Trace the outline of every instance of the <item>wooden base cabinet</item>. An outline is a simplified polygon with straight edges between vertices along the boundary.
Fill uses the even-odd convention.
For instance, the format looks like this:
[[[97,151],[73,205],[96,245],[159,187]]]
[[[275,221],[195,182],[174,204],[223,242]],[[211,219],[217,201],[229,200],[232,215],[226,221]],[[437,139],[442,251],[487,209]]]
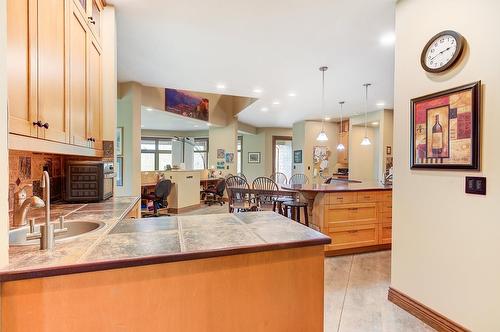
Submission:
[[[392,191],[360,191],[358,192],[350,192],[328,193],[324,200],[323,220],[321,230],[325,234],[332,238],[332,244],[325,246],[325,251],[329,254],[344,251],[348,249],[359,249],[363,251],[370,247],[377,248],[382,245],[386,245],[391,244],[392,234]]]

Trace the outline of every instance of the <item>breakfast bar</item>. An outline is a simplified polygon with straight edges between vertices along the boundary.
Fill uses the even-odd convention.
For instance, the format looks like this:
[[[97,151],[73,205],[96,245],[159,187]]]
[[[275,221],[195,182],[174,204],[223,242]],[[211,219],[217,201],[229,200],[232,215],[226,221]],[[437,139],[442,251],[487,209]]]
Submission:
[[[392,220],[392,186],[372,181],[335,181],[330,184],[307,184],[287,186],[286,189],[298,191],[304,199],[308,201],[311,227],[331,237],[333,242],[325,246],[325,254],[329,256],[351,253],[387,249],[391,248]]]
[[[76,213],[82,218],[103,222],[105,226],[93,233],[70,242],[57,242],[53,251],[40,251],[35,247],[12,247],[10,266],[0,272],[2,311],[2,323],[5,331],[70,331],[74,326],[83,331],[119,331],[126,327],[131,331],[323,331],[324,281],[324,263],[323,246],[330,243],[329,237],[273,212],[261,212],[135,219],[121,219],[137,200],[129,200],[122,205],[96,204],[82,207]],[[99,210],[112,221],[100,220]],[[67,224],[77,220],[69,215]],[[105,208],[115,209],[113,214]],[[17,319],[26,316],[30,319]]]

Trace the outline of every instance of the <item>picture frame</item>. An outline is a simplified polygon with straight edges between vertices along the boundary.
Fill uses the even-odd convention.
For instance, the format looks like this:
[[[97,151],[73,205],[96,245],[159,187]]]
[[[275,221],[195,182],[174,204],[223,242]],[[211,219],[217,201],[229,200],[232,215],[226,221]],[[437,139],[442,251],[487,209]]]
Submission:
[[[225,157],[225,162],[228,163],[233,163],[234,161],[234,153],[230,152],[226,152]]]
[[[122,156],[123,154],[123,138],[124,128],[122,127],[118,127],[117,126],[116,131],[115,149],[117,156]]]
[[[119,156],[118,158],[117,156],[116,168],[117,172],[116,175],[116,185],[119,186],[123,186],[123,157]]]
[[[390,146],[386,146],[386,155],[390,156],[391,154],[392,156],[392,147]]]
[[[217,159],[224,159],[225,157],[225,150],[223,149],[217,149]]]
[[[301,164],[302,162],[302,150],[294,150],[293,155],[294,160],[294,164]]]
[[[411,99],[410,104],[410,129],[410,169],[439,169],[462,170],[479,170],[480,150],[480,139],[481,81],[472,83],[420,97]]]
[[[248,163],[251,164],[260,164],[261,162],[261,153],[259,152],[248,152]]]

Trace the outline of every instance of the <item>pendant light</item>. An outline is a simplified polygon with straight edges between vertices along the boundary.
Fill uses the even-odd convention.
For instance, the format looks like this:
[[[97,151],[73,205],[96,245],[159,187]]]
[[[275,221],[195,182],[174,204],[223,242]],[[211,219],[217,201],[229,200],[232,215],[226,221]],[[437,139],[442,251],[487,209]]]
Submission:
[[[366,83],[362,85],[365,87],[365,135],[362,141],[361,140],[361,145],[366,146],[371,145],[371,142],[367,134],[367,120],[368,102],[368,87],[372,85],[370,83]]]
[[[345,146],[342,144],[342,140],[343,122],[343,105],[345,102],[343,101],[341,101],[339,102],[340,106],[340,130],[339,135],[340,141],[338,145],[337,144],[337,149],[338,151],[342,151],[345,150]]]
[[[322,117],[324,114],[324,92],[325,82],[324,84],[325,71],[329,69],[328,68],[327,66],[323,66],[318,69],[322,72],[322,96],[321,107]],[[321,130],[318,136],[317,137],[317,141],[328,141],[328,138],[324,130],[324,119],[322,119],[322,123]]]

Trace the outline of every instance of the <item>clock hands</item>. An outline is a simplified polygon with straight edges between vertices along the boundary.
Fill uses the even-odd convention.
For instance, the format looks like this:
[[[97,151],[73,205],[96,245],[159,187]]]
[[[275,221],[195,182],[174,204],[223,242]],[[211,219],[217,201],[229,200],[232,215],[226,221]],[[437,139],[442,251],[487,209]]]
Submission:
[[[436,55],[429,60],[433,60],[438,56],[451,49],[451,46],[446,49],[440,52]]]

